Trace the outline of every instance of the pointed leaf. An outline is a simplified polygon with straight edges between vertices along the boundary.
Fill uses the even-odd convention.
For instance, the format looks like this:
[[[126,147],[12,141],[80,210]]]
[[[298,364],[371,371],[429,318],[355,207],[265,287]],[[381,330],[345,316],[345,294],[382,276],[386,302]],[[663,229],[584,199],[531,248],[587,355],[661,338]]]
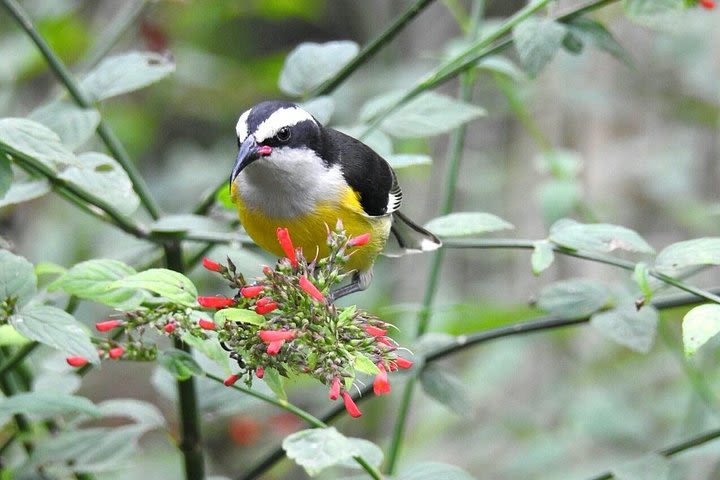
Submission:
[[[478,235],[490,232],[507,229],[514,229],[513,225],[498,217],[492,214],[477,212],[457,212],[451,214],[436,218],[426,224],[425,228],[437,235],[443,237],[452,237]]]
[[[657,330],[658,316],[657,310],[650,306],[645,306],[639,310],[632,306],[623,306],[593,315],[590,322],[593,327],[602,334],[618,343],[638,352],[645,353],[649,352],[654,342]]]
[[[120,261],[108,259],[93,259],[77,264],[47,287],[51,291],[61,289],[67,293],[81,298],[96,301],[123,310],[130,310],[139,306],[145,297],[144,293],[133,289],[116,286],[116,281],[137,273],[133,268]]]
[[[68,101],[61,100],[50,103],[32,112],[29,118],[46,126],[58,134],[63,144],[73,151],[85,143],[92,137],[100,122],[100,113],[95,109],[88,109],[82,108]]]
[[[105,58],[101,63],[82,80],[81,87],[95,102],[143,88],[164,78],[175,70],[175,64],[166,57],[154,52],[131,52]]]
[[[0,250],[0,303],[9,298],[15,298],[17,308],[26,304],[35,295],[37,287],[37,281],[32,264],[23,257],[15,255],[6,250]]]
[[[444,371],[438,366],[429,364],[422,371],[419,378],[424,392],[432,398],[448,408],[453,412],[461,416],[469,416],[471,413],[471,404],[467,390],[461,381],[456,377]]]
[[[284,388],[284,383],[283,379],[277,370],[273,368],[266,368],[264,373],[263,380],[267,385],[273,392],[279,400],[283,401],[287,401],[287,395]]]
[[[679,242],[670,245],[661,251],[656,258],[655,263],[655,269],[660,272],[670,275],[672,275],[685,268],[694,266],[705,265],[720,265],[720,238],[715,237],[702,238]]]
[[[680,29],[681,18],[679,14],[685,9],[684,0],[623,0],[624,7],[626,16],[634,22],[651,28],[674,31]]]
[[[457,100],[451,97],[439,94],[431,91],[427,91],[392,112],[382,121],[380,128],[387,133],[397,138],[411,138],[426,137],[446,133],[485,114],[485,110],[477,106]],[[405,92],[401,91],[395,91],[373,99],[366,103],[360,114],[361,121],[368,122],[381,113],[403,96]]]
[[[551,266],[554,260],[554,254],[553,245],[547,240],[535,241],[533,245],[534,246],[531,261],[532,270],[535,275],[538,275]]]
[[[191,355],[183,350],[174,349],[161,352],[159,359],[159,364],[174,376],[178,380],[184,381],[190,378],[194,375],[204,375],[204,371]]]
[[[684,317],[682,326],[683,334],[683,341],[685,353],[688,357],[694,355],[697,351],[701,347],[720,332],[720,305],[716,304],[706,304],[692,308]]]
[[[608,253],[617,249],[634,252],[645,253],[654,253],[654,249],[641,237],[634,231],[622,226],[607,224],[582,224],[569,219],[563,219],[557,221],[550,229],[549,239],[558,245],[576,250],[590,251]]]
[[[653,296],[653,292],[650,284],[649,269],[646,263],[640,261],[636,266],[633,273],[633,279],[639,287],[642,293],[645,298],[646,303],[650,301]]]
[[[10,188],[13,181],[14,176],[10,161],[7,155],[0,153],[0,199],[3,198]]]
[[[302,43],[293,50],[286,58],[279,79],[279,86],[282,91],[290,95],[299,97],[305,95],[320,85],[335,74],[357,54],[359,50],[357,43],[350,41],[332,41],[321,44],[309,42]]]
[[[383,131],[376,129],[370,132],[362,141],[379,155],[386,158],[392,155],[393,146],[392,145],[392,140]],[[368,127],[365,125],[357,125],[353,126],[340,126],[336,128],[339,131],[354,138],[359,138]]]
[[[146,290],[157,294],[172,302],[182,305],[191,306],[197,306],[196,300],[198,295],[195,285],[186,277],[178,272],[166,269],[159,268],[151,269],[132,275],[111,283],[111,287],[122,288],[132,288]]]
[[[93,363],[100,363],[97,351],[90,339],[90,335],[84,326],[77,321],[74,317],[65,311],[52,306],[31,304],[25,307],[10,318],[10,322],[18,332],[30,339],[34,340],[57,349],[69,356],[81,356]]]
[[[60,166],[76,164],[76,157],[67,147],[63,145],[59,136],[54,132],[38,122],[23,118],[5,118],[0,120],[0,149],[11,153],[16,152],[24,154],[37,160],[54,171],[58,170]]]
[[[239,308],[226,308],[219,310],[215,313],[214,318],[215,323],[222,325],[227,321],[246,323],[257,325],[261,325],[265,323],[265,317],[256,313],[252,310]]]
[[[627,65],[632,65],[632,58],[625,48],[617,41],[609,30],[600,22],[584,17],[578,17],[567,24],[568,29],[575,35],[585,42],[593,44],[597,48],[606,52]]]
[[[588,316],[606,306],[611,299],[610,293],[604,284],[594,280],[578,278],[556,282],[546,287],[540,292],[537,303],[539,308],[552,314],[574,318],[580,318]]]
[[[38,198],[50,192],[51,188],[47,179],[40,179],[36,180],[14,181],[10,187],[10,188],[0,200],[0,208],[10,205],[18,204]]]
[[[526,79],[524,72],[513,62],[509,59],[503,56],[489,56],[477,63],[477,69],[481,71],[486,71],[506,77],[516,82],[519,82]]]
[[[565,26],[549,18],[530,17],[519,24],[513,29],[513,37],[516,50],[525,69],[531,77],[536,76],[546,64],[550,62],[562,44],[566,31]]]
[[[354,362],[354,370],[370,375],[376,375],[380,373],[379,368],[366,356],[362,354],[356,354]]]
[[[42,418],[46,418],[67,413],[81,413],[98,418],[101,414],[99,408],[89,400],[83,397],[62,394],[55,392],[40,392],[35,392],[19,393],[7,398],[0,400],[0,416],[5,417],[14,414],[20,414],[37,416]]]

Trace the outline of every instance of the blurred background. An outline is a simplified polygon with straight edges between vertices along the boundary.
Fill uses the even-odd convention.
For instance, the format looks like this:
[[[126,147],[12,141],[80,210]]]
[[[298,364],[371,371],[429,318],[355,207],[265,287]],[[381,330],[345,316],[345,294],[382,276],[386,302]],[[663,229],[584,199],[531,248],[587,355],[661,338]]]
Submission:
[[[597,13],[629,53],[627,64],[591,48],[576,56],[563,51],[535,80],[516,73],[511,83],[480,71],[473,101],[489,113],[469,126],[454,210],[493,212],[516,226],[503,237],[541,239],[554,220],[568,215],[581,221],[623,224],[640,232],[657,250],[676,240],[720,234],[718,193],[720,142],[720,12],[695,9],[679,16],[672,28],[655,31],[628,22],[618,4]],[[466,389],[454,413],[420,393],[414,399],[401,465],[427,461],[451,462],[484,479],[578,479],[718,424],[720,384],[717,356],[707,352],[690,364],[684,360],[678,331],[683,310],[664,313],[656,343],[647,356],[610,342],[588,326],[500,340],[474,348],[441,364]],[[146,89],[101,103],[100,112],[128,149],[166,213],[185,213],[228,175],[236,154],[235,124],[239,114],[260,100],[284,97],[276,83],[286,55],[302,41],[353,40],[362,46],[381,32],[410,2],[374,0],[173,1],[141,2],[110,0],[22,0],[48,42],[78,76],[93,66],[114,20],[142,7],[140,15],[110,51],[153,50],[172,56],[177,73]],[[531,303],[543,286],[560,279],[589,276],[619,288],[630,284],[627,272],[563,257],[539,277],[532,276],[528,250],[453,250],[446,255],[430,330],[455,334],[470,333],[539,315]],[[148,258],[148,246],[83,214],[52,193],[26,203],[0,206],[0,236],[32,262],[54,262],[67,267],[90,257],[110,257],[136,263]],[[456,20],[457,11],[469,11],[469,1],[437,0],[395,40],[332,95],[336,103],[330,126],[353,125],[364,102],[393,88],[409,86],[438,63],[462,34]],[[201,399],[210,473],[236,478],[301,425],[294,417],[203,381]],[[77,384],[60,365],[63,361],[50,352],[37,365],[39,387],[74,390],[95,400],[119,397],[139,398],[159,405],[177,435],[173,381],[150,364],[105,364]],[[0,22],[0,117],[22,116],[64,93],[32,44],[2,10]],[[351,300],[399,326],[398,341],[411,345],[429,263],[427,256],[380,260],[372,287]],[[448,151],[447,137],[396,141],[395,151],[430,154],[433,164],[398,170],[405,194],[404,211],[421,224],[437,216]],[[141,452],[127,469],[97,478],[180,478],[181,458],[166,434],[152,433],[144,437]],[[340,419],[340,431],[387,446],[400,397],[402,379],[392,377],[394,394],[365,402],[363,420]],[[716,442],[674,458],[672,478],[719,478],[720,443]],[[329,408],[323,385],[295,380],[289,388],[291,401],[317,414]],[[227,253],[250,275],[270,260],[256,249],[233,245],[216,249],[208,255],[219,260]],[[486,1],[487,27],[516,10],[524,1]],[[548,169],[542,153],[564,157],[575,174],[560,179]],[[190,274],[202,292],[227,292],[210,274],[197,269]],[[304,478],[302,471],[286,459],[263,478]],[[83,303],[76,316],[90,325],[109,312]],[[218,206],[211,215],[219,224],[229,224],[235,213]],[[718,284],[716,273],[697,277],[700,285]],[[557,1],[552,11],[562,12],[580,2]],[[455,97],[458,82],[449,82],[440,91]],[[94,139],[85,149],[103,150]],[[335,470],[323,478],[343,478]]]

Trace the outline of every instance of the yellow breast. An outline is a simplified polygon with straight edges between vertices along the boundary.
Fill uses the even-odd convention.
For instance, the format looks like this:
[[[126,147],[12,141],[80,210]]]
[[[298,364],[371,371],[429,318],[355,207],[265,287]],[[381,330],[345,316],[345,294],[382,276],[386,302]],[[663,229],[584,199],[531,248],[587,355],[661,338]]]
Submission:
[[[232,184],[232,197],[238,211],[240,221],[250,237],[263,249],[279,257],[284,255],[277,241],[276,232],[278,227],[288,228],[295,247],[301,247],[305,256],[311,260],[317,251],[320,257],[327,256],[329,252],[326,244],[327,236],[327,227],[334,228],[338,220],[342,221],[346,234],[352,237],[366,233],[371,235],[370,242],[353,253],[347,266],[348,271],[353,270],[364,271],[371,267],[375,259],[384,247],[390,231],[391,217],[370,217],[364,214],[357,194],[350,187],[346,188],[339,202],[319,202],[312,212],[302,216],[290,218],[274,218],[267,215],[259,208],[249,208],[238,193],[235,184]]]

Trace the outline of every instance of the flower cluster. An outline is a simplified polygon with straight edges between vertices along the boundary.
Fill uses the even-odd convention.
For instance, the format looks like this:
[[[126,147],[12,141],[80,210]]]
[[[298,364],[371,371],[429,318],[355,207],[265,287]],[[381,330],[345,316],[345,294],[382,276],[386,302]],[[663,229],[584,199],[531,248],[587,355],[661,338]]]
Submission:
[[[374,375],[373,390],[376,395],[388,394],[391,390],[388,374],[398,369],[411,368],[412,362],[398,355],[398,345],[387,335],[390,325],[376,317],[355,307],[339,308],[328,298],[332,288],[344,280],[347,274],[344,268],[352,254],[371,240],[369,233],[348,238],[339,221],[336,230],[328,231],[327,242],[330,254],[326,257],[308,260],[300,249],[296,249],[286,228],[277,228],[277,238],[285,256],[277,261],[275,268],[263,267],[263,275],[248,282],[229,258],[226,265],[205,258],[202,265],[208,270],[220,274],[237,293],[232,297],[199,296],[196,301],[206,311],[170,304],[161,304],[153,308],[126,313],[123,319],[110,319],[96,324],[97,331],[106,332],[122,329],[129,341],[122,345],[111,339],[103,340],[98,346],[101,358],[137,360],[153,360],[157,355],[156,345],[143,342],[142,333],[149,329],[163,335],[179,338],[189,334],[201,338],[216,338],[238,364],[238,371],[224,381],[228,386],[242,379],[249,387],[255,377],[262,378],[272,372],[273,376],[310,375],[328,386],[330,400],[342,399],[348,413],[354,417],[361,415],[350,394],[358,373]],[[68,363],[78,368],[87,362],[80,357],[69,357]]]

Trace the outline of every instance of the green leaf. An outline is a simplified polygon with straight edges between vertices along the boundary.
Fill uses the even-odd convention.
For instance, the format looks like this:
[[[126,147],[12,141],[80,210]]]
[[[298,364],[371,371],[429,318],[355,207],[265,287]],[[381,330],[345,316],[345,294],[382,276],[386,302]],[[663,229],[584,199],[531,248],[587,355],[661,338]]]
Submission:
[[[215,323],[221,325],[228,321],[253,324],[256,325],[261,325],[265,323],[265,317],[249,309],[235,308],[226,308],[219,310],[215,313],[214,318]]]
[[[279,79],[279,86],[282,91],[292,96],[302,97],[320,85],[335,74],[357,54],[359,50],[357,43],[350,41],[332,41],[321,44],[309,42],[300,43],[286,58]]]
[[[559,316],[578,318],[586,317],[606,306],[611,299],[610,293],[603,283],[589,279],[577,278],[556,282],[547,286],[540,292],[537,303],[538,308]]]
[[[600,333],[618,343],[638,352],[645,353],[649,352],[654,342],[657,330],[658,314],[656,309],[648,305],[638,310],[633,306],[625,306],[598,313],[592,316],[590,323]]]
[[[11,205],[15,205],[21,203],[38,198],[50,192],[51,188],[47,179],[37,179],[39,180],[15,181],[10,188],[0,200],[0,208]]]
[[[111,283],[111,287],[120,288],[131,288],[147,290],[163,297],[170,301],[181,305],[192,306],[196,306],[197,290],[194,284],[186,277],[180,273],[168,269],[154,268],[132,275]]]
[[[380,373],[379,369],[368,357],[360,353],[355,356],[354,363],[354,370],[370,375],[376,375]]]
[[[582,224],[569,219],[560,219],[550,229],[549,239],[558,245],[576,250],[607,253],[618,249],[627,251],[652,254],[654,250],[647,242],[634,231],[622,226],[607,224]]]
[[[37,281],[32,264],[23,257],[15,255],[6,250],[0,250],[0,302],[13,297],[16,301],[16,306],[20,307],[24,305],[35,295],[37,287]]]
[[[639,262],[636,266],[634,270],[632,278],[636,283],[639,287],[642,293],[645,298],[646,303],[650,301],[653,297],[653,293],[652,289],[650,285],[649,276],[649,269],[647,264],[643,262]]]
[[[0,153],[0,199],[2,199],[11,187],[13,180],[14,175],[12,170],[11,163],[7,155]]]
[[[369,464],[377,467],[381,465],[384,455],[379,446],[372,442],[364,439],[358,438],[347,437],[348,443],[357,456],[361,457]],[[352,458],[344,458],[337,464],[338,466],[353,469],[362,469],[363,467]]]
[[[138,195],[134,191],[132,183],[126,172],[116,160],[102,153],[88,152],[78,156],[79,163],[66,169],[60,173],[59,177],[73,184],[103,200],[124,215],[130,215],[136,210],[140,202]]]
[[[611,472],[617,480],[667,480],[670,478],[671,466],[670,460],[657,453],[649,453],[639,458],[611,468]]]
[[[335,108],[335,103],[332,97],[328,96],[319,96],[302,103],[298,105],[306,111],[313,115],[318,122],[323,125],[327,125],[331,118]]]
[[[222,347],[217,337],[211,337],[204,339],[193,335],[189,333],[185,333],[182,337],[183,342],[192,347],[202,354],[217,364],[227,376],[232,373],[230,367],[228,353]]]
[[[429,364],[422,371],[419,377],[424,392],[432,398],[448,408],[453,412],[461,416],[469,416],[471,411],[471,404],[468,393],[463,383],[456,377],[448,373],[438,366]]]
[[[606,52],[629,66],[633,63],[631,56],[623,46],[617,41],[609,30],[600,22],[584,17],[579,17],[566,24],[568,29],[576,36],[584,42],[592,44],[599,49]]]
[[[98,101],[137,90],[143,88],[164,78],[175,70],[175,65],[165,56],[152,52],[131,52],[105,58],[102,62],[81,81],[81,87],[94,101]]]
[[[175,349],[171,349],[166,351],[161,352],[159,359],[159,364],[173,375],[178,380],[184,381],[190,378],[194,375],[204,375],[204,371],[191,355],[183,350]]]
[[[720,265],[720,238],[716,237],[706,237],[676,243],[669,245],[658,254],[655,261],[655,269],[660,272],[665,274],[672,275],[685,268],[702,265]]]
[[[440,463],[428,462],[414,465],[400,472],[394,480],[477,480],[476,478],[457,466]]]
[[[328,467],[340,464],[347,465],[347,461],[351,460],[354,456],[362,455],[367,462],[374,466],[378,466],[382,461],[382,451],[376,446],[364,440],[346,437],[339,432],[333,427],[308,429],[293,433],[285,438],[282,445],[288,457],[304,468],[311,477]]]
[[[392,112],[382,121],[380,128],[385,132],[395,137],[402,138],[415,138],[432,136],[449,132],[461,125],[477,118],[485,114],[485,110],[477,106],[457,100],[431,91],[427,91]],[[367,102],[362,109],[360,115],[361,121],[368,122],[383,112],[406,93],[402,91],[394,91],[375,98]]]
[[[433,219],[426,224],[425,228],[442,237],[452,237],[476,235],[507,229],[514,229],[513,225],[498,217],[492,214],[477,212],[456,212],[444,216]]]
[[[96,109],[90,108],[86,109],[64,100],[59,100],[50,103],[37,109],[30,114],[29,118],[46,126],[58,134],[63,144],[73,151],[84,144],[92,137],[100,122],[100,114]]]
[[[396,170],[418,166],[426,166],[432,164],[432,159],[430,156],[422,154],[393,154],[385,158],[392,168]]]
[[[66,354],[72,356],[77,355],[82,356],[92,363],[100,363],[97,350],[90,340],[90,336],[85,327],[76,320],[73,316],[61,309],[47,305],[30,304],[9,318],[10,322],[18,332],[26,337],[57,349]]]
[[[507,58],[502,56],[489,56],[477,63],[477,69],[481,71],[486,71],[494,74],[501,75],[516,82],[519,82],[526,79],[524,72],[518,68],[516,64]]]
[[[545,224],[551,224],[560,219],[572,213],[580,203],[582,196],[582,190],[580,184],[575,180],[559,179],[561,180],[553,179],[542,184],[538,191],[538,200]]]
[[[562,47],[568,52],[575,55],[582,53],[584,47],[584,43],[580,36],[578,35],[570,29],[567,29],[564,37],[562,43]]]
[[[554,260],[554,253],[553,246],[548,240],[541,240],[533,243],[534,248],[531,258],[531,262],[532,270],[535,275],[538,275],[551,266]]]
[[[684,0],[623,0],[623,4],[626,16],[634,22],[651,28],[674,31],[679,29],[682,18],[679,14],[685,9]]]
[[[5,325],[0,325],[0,346],[15,346],[24,345],[30,341],[24,336],[17,332],[13,326],[8,324],[3,324]]]
[[[98,407],[103,417],[126,417],[132,419],[137,425],[142,427],[146,431],[162,428],[166,425],[166,421],[162,413],[157,407],[150,403],[130,398],[117,398],[115,399],[107,400],[99,404]]]
[[[720,332],[720,305],[716,304],[705,304],[693,308],[684,316],[682,325],[684,350],[687,356],[692,356],[706,343],[712,338]]]
[[[536,76],[546,64],[550,62],[560,47],[566,34],[565,26],[549,18],[530,17],[519,24],[513,29],[514,44],[524,68],[531,77]]]
[[[47,275],[49,276],[56,275],[62,275],[67,273],[67,269],[62,266],[52,262],[40,262],[34,265],[34,269],[36,276],[39,277]]]
[[[116,281],[137,273],[133,268],[120,261],[108,259],[94,259],[77,264],[48,286],[49,291],[61,289],[67,293],[81,298],[96,301],[123,310],[131,310],[138,307],[146,297],[143,293],[133,289],[116,286]]]
[[[83,397],[61,394],[57,392],[48,392],[39,391],[35,392],[19,393],[9,397],[0,400],[0,417],[4,417],[16,414],[31,415],[45,418],[68,413],[82,413],[93,417],[97,417],[101,416],[99,408],[89,400]]]
[[[266,368],[264,373],[263,380],[273,392],[279,400],[283,401],[287,401],[287,396],[286,392],[284,388],[284,383],[283,379],[277,370],[273,368]]]
[[[362,141],[379,155],[386,158],[392,155],[393,147],[391,138],[380,130],[376,129],[370,132]],[[356,125],[354,126],[340,126],[335,128],[339,131],[354,138],[359,138],[364,133],[367,128],[367,125]]]
[[[5,118],[0,120],[0,149],[12,152],[18,152],[33,158],[55,171],[62,166],[75,164],[77,161],[74,154],[62,144],[60,137],[54,132],[41,124],[25,118]]]

